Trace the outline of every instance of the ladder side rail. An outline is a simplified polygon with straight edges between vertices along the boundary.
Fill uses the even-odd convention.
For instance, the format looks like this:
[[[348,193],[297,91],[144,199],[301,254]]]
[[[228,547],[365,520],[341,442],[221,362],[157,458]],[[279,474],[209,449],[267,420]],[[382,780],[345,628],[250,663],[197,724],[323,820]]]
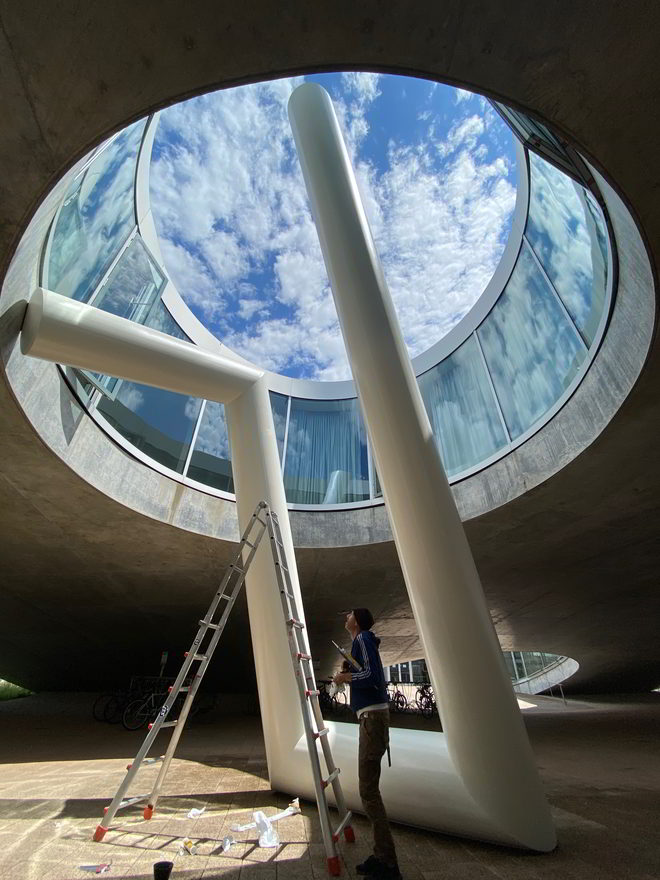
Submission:
[[[148,820],[152,816],[160,795],[163,782],[168,771],[180,738],[182,734],[193,702],[204,672],[197,674],[186,697],[174,728],[156,780],[147,801],[147,805],[144,811],[144,818]]]
[[[303,717],[304,726],[323,839],[328,859],[333,859],[337,856],[321,772],[319,755],[309,712],[309,691],[314,689],[307,686],[297,654],[308,652],[300,650],[307,645],[302,631],[298,631],[295,627],[287,627],[287,633]],[[267,518],[275,571],[285,619],[292,616],[298,619],[294,592],[286,582],[285,576],[288,572],[286,565],[282,566],[282,560],[280,549],[282,544],[277,521],[268,509]],[[302,635],[303,641],[302,647],[298,640]]]
[[[337,809],[341,818],[340,824],[335,830],[332,840],[337,841],[339,833],[351,822],[352,814],[348,809],[328,738],[320,734],[321,747],[329,778],[331,781]],[[315,677],[307,633],[303,630],[295,635],[297,647],[301,654],[306,654],[310,659],[301,661],[299,666],[307,666],[307,673],[303,673],[310,689],[317,690]],[[281,572],[285,585],[288,603],[292,606],[293,616],[299,619],[296,599],[291,580],[288,566],[275,566]],[[322,730],[325,726],[318,695],[310,696],[307,705],[313,714],[317,732]],[[271,513],[276,540],[274,543],[279,557],[284,553],[284,549],[277,514]]]
[[[210,606],[216,608],[224,593],[229,581],[234,574],[238,575],[237,580],[228,598],[227,604],[224,609],[211,643],[215,647],[236,599],[242,587],[248,567],[251,563],[262,536],[265,531],[265,526],[250,552],[242,570],[235,566],[236,560],[240,558],[242,562],[243,541],[223,580],[221,586]],[[183,664],[166,700],[160,710],[155,724],[161,725],[167,717],[181,689],[199,650],[200,650],[204,636],[208,632],[210,620],[207,619],[209,611],[200,625]],[[249,532],[258,518],[255,512],[245,532]]]
[[[218,606],[225,593],[226,588],[233,574],[242,574],[246,572],[266,530],[265,524],[254,513],[240,541],[238,549],[227,569],[219,587],[206,614],[203,619],[205,623],[211,623]],[[246,539],[257,522],[261,523],[261,530],[253,542],[249,543]],[[243,553],[246,546],[251,547],[246,560],[243,560]],[[240,586],[233,588],[240,590]]]
[[[342,816],[350,815],[345,799],[342,787],[338,775],[332,778],[332,786],[338,812]],[[319,737],[324,758],[329,778],[337,770],[327,736]],[[317,729],[321,729],[324,723],[318,698],[315,698],[312,703],[312,707],[315,715]]]

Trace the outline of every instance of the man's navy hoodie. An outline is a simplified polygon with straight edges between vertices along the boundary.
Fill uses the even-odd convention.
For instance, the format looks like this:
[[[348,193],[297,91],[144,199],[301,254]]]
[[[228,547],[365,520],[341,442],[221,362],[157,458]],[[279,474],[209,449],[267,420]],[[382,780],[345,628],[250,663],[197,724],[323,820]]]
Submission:
[[[368,706],[377,704],[388,703],[388,695],[384,677],[383,667],[378,650],[380,640],[371,631],[362,630],[353,641],[351,649],[351,656],[362,666],[362,671],[352,672],[351,685],[351,708],[355,713]]]

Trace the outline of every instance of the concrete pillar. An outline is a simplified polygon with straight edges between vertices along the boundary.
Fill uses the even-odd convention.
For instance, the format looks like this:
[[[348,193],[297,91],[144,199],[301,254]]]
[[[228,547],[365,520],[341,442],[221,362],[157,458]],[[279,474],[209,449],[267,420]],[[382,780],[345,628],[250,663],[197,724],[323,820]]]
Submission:
[[[373,449],[386,504],[408,592],[443,721],[449,753],[455,769],[473,801],[475,816],[487,817],[501,839],[544,851],[555,847],[555,835],[530,748],[483,595],[481,585],[434,439],[374,244],[350,162],[329,95],[317,84],[307,83],[297,88],[289,100],[289,115],[347,350]],[[464,820],[464,833],[470,833],[470,821]]]

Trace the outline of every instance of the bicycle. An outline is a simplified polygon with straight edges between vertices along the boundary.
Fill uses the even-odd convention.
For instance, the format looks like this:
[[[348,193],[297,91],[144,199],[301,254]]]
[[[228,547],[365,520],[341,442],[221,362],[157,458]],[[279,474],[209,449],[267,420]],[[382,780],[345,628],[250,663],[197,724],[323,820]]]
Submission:
[[[162,711],[169,692],[151,692],[145,697],[144,695],[128,703],[122,714],[122,723],[126,730],[136,730],[155,720],[159,713]],[[168,717],[173,720],[178,716],[186,697],[186,693],[179,693],[171,709]],[[201,710],[201,706],[198,702],[192,704],[188,717],[192,719]]]
[[[387,686],[388,688],[390,710],[394,713],[405,713],[409,707],[408,701],[403,692],[399,690],[396,682],[389,682]],[[394,688],[393,692],[389,689]]]
[[[420,713],[425,717],[431,717],[436,710],[436,705],[433,694],[432,688],[430,684],[423,684],[417,689],[414,704]]]
[[[150,693],[145,697],[140,697],[128,703],[123,712],[121,722],[126,730],[137,730],[154,720],[157,716],[162,707],[161,700],[163,704],[167,696],[167,693]]]

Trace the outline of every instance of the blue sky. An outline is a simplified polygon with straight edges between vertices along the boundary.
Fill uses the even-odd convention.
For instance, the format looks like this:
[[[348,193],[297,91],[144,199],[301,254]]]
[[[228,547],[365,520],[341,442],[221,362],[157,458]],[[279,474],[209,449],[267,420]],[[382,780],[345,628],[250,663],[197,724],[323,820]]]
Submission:
[[[290,92],[305,79],[321,83],[331,95],[349,149],[361,193],[409,351],[414,357],[442,337],[462,318],[486,287],[507,242],[515,200],[516,167],[511,133],[483,97],[423,80],[366,73],[341,73],[276,80],[201,96],[163,111],[154,143],[150,180],[152,206],[166,268],[182,297],[201,321],[233,350],[263,367],[290,376],[328,380],[350,378],[350,371],[286,113]]]

